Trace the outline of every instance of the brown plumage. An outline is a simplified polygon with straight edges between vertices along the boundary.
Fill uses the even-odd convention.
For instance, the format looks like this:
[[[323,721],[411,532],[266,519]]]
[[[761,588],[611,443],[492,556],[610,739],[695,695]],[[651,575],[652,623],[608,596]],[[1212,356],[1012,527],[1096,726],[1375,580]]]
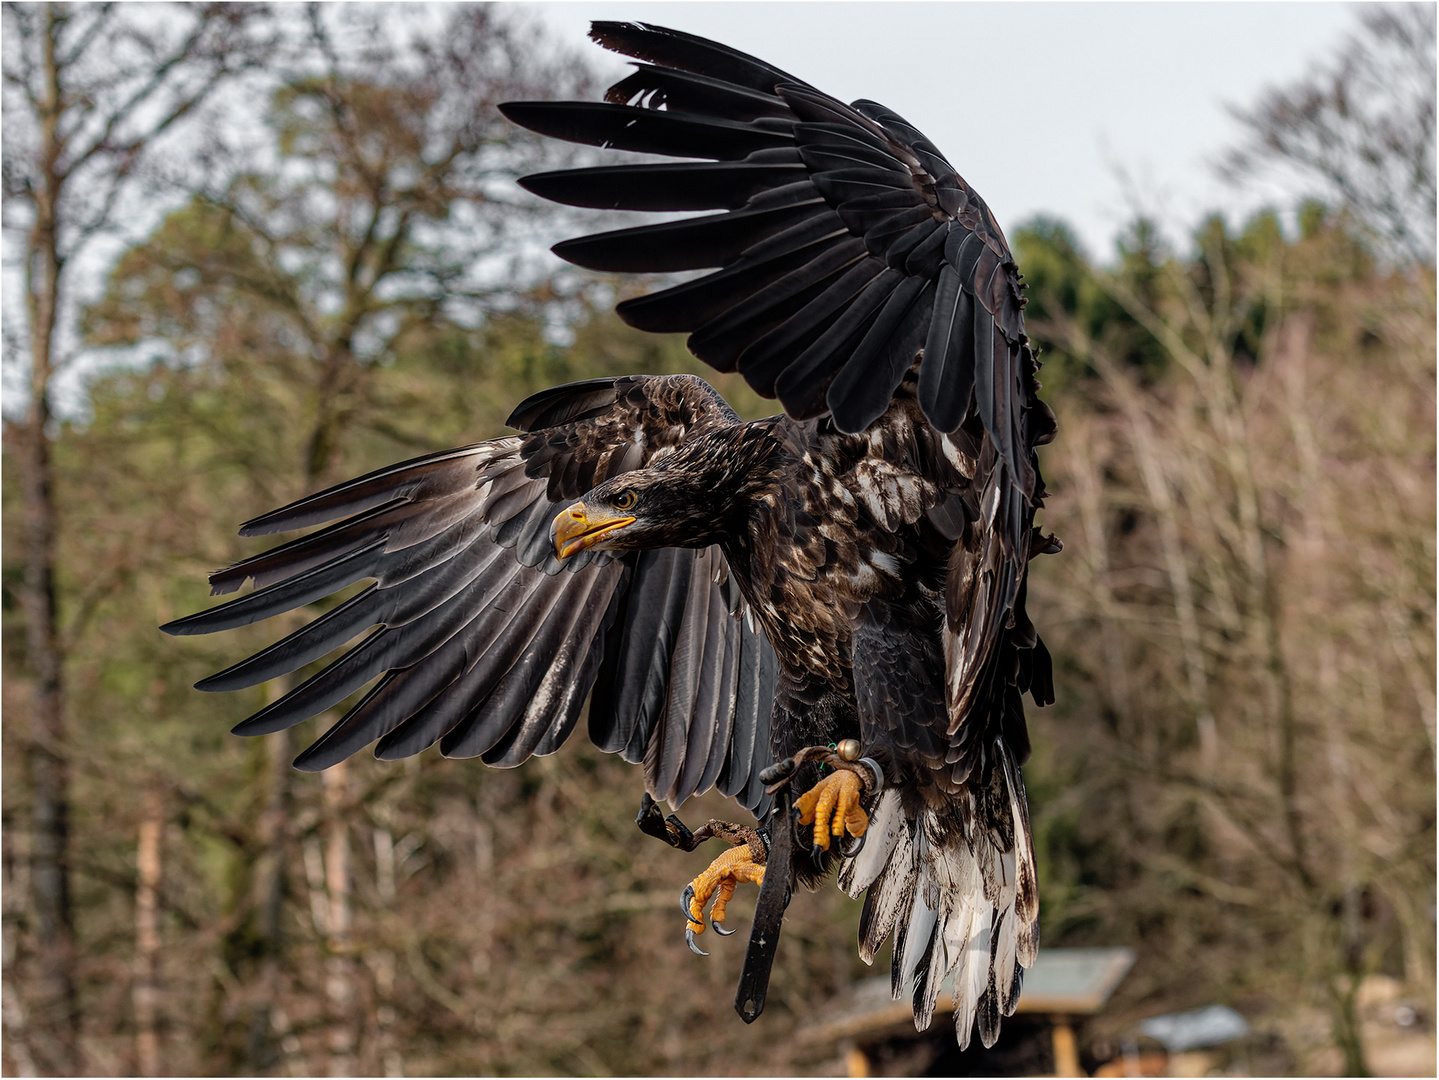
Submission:
[[[199,685],[230,690],[295,670],[377,625],[381,629],[236,730],[253,735],[298,723],[379,677],[368,695],[296,761],[300,768],[321,769],[375,740],[379,757],[400,757],[439,742],[442,752],[507,766],[556,749],[573,730],[588,695],[590,737],[644,767],[646,791],[675,805],[716,783],[764,818],[769,809],[758,771],[805,746],[854,737],[887,773],[864,849],[840,867],[840,886],[866,897],[859,949],[866,960],[894,933],[894,993],[912,995],[917,1024],[928,1024],[941,981],[954,971],[958,1038],[967,1045],[973,1025],[991,1045],[1037,950],[1037,884],[1020,768],[1029,751],[1021,695],[1052,701],[1048,657],[1025,613],[1025,575],[1031,555],[1058,547],[1032,524],[1044,494],[1034,449],[1053,435],[1053,416],[1035,397],[1037,364],[1023,331],[1020,279],[1002,233],[984,204],[918,131],[871,101],[847,106],[759,61],[699,38],[648,26],[597,22],[595,39],[645,62],[609,91],[608,103],[521,103],[503,107],[515,122],[573,141],[707,161],[576,170],[527,178],[530,190],[573,205],[723,212],[565,242],[556,251],[592,269],[633,271],[711,270],[715,272],[620,306],[621,315],[643,329],[687,332],[695,354],[782,401],[787,414],[743,424],[710,386],[693,376],[602,379],[549,390],[522,403],[509,422],[523,434],[417,459],[336,487],[246,524],[246,536],[339,522],[214,575],[217,594],[255,579],[255,593],[164,628],[173,633],[212,632],[292,609],[368,577],[375,585],[264,652]],[[807,882],[829,868],[822,859],[798,867]]]

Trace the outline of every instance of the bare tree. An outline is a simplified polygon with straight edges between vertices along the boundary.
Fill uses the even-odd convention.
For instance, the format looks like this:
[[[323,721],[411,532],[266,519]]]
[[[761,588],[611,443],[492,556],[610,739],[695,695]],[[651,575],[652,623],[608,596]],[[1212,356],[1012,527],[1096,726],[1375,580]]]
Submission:
[[[22,252],[29,348],[12,339],[6,342],[6,360],[26,369],[22,412],[4,425],[19,466],[25,549],[25,576],[19,588],[26,624],[26,656],[35,683],[28,756],[30,786],[36,958],[30,1014],[49,1028],[45,1066],[61,1074],[77,1071],[70,874],[67,859],[70,785],[64,698],[65,653],[58,622],[56,583],[56,504],[51,449],[54,380],[73,358],[60,325],[71,312],[74,267],[99,238],[112,229],[150,151],[230,77],[253,60],[253,42],[245,33],[257,11],[241,4],[139,11],[118,5],[5,5],[4,93],[8,127],[3,164],[6,229],[23,229]]]
[[[1052,317],[1045,329],[1099,374],[1091,403],[1071,394],[1060,420],[1082,451],[1058,463],[1056,482],[1075,492],[1074,559],[1053,571],[1061,585],[1046,597],[1060,613],[1062,650],[1097,673],[1098,714],[1111,722],[1084,725],[1091,767],[1074,794],[1097,827],[1122,840],[1116,861],[1130,864],[1131,886],[1112,882],[1106,905],[1131,913],[1164,911],[1178,929],[1165,947],[1215,964],[1219,985],[1236,986],[1250,963],[1265,965],[1263,978],[1289,980],[1297,996],[1318,988],[1348,1075],[1367,1075],[1356,1000],[1362,981],[1398,956],[1413,990],[1433,995],[1433,935],[1421,914],[1433,887],[1433,389],[1433,279],[1372,273],[1342,230],[1330,225],[1296,245],[1284,244],[1272,219],[1238,240],[1210,229],[1200,258],[1164,264],[1154,297],[1143,299],[1121,273],[1098,274],[1095,280],[1168,354],[1169,371],[1147,379],[1068,316]]]
[[[1290,86],[1270,89],[1254,107],[1232,110],[1248,131],[1248,138],[1229,153],[1221,166],[1232,178],[1243,179],[1286,169],[1315,187],[1314,195],[1349,209],[1390,258],[1434,263],[1436,233],[1435,131],[1436,39],[1435,8],[1432,2],[1369,7],[1361,11],[1361,28],[1350,37],[1336,58]]]

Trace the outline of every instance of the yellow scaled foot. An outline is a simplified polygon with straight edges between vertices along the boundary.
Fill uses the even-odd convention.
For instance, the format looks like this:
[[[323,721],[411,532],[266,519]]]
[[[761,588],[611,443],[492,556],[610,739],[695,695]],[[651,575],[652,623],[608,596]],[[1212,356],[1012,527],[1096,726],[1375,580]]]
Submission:
[[[704,931],[704,907],[714,896],[714,904],[710,914],[710,921],[716,932],[725,935],[734,932],[721,929],[728,903],[732,898],[738,884],[750,882],[762,884],[765,871],[764,865],[755,862],[753,852],[748,844],[741,844],[723,853],[683,891],[683,905],[687,918],[686,939],[691,950],[700,955],[709,955],[698,948],[693,936]]]
[[[854,772],[841,768],[833,772],[800,797],[795,804],[800,813],[799,821],[803,825],[813,824],[814,846],[827,851],[832,837],[843,837],[846,833],[857,838],[862,837],[868,828],[868,816],[859,804],[864,791],[863,780]]]

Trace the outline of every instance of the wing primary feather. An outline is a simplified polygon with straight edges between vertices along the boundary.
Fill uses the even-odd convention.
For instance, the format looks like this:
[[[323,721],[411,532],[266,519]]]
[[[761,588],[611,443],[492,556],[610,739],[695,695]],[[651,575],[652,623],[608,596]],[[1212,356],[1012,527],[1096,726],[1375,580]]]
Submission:
[[[865,431],[887,408],[895,390],[912,364],[924,340],[933,304],[934,282],[911,277],[905,284],[917,283],[908,306],[900,307],[903,286],[894,293],[849,360],[831,385],[826,398],[836,425],[840,430],[853,433]],[[897,309],[893,323],[886,321],[892,307]],[[884,332],[882,324],[888,324],[888,332]]]
[[[808,245],[765,258],[757,259],[744,258],[720,271],[644,296],[624,301],[615,307],[618,315],[630,326],[650,332],[675,332],[688,333],[765,290],[774,283],[810,260],[814,253]]]
[[[499,105],[500,112],[516,124],[541,134],[579,144],[676,157],[738,160],[758,150],[792,145],[792,139],[787,131],[776,130],[757,124],[597,102],[512,102]]]
[[[384,506],[397,500],[412,503],[454,492],[470,485],[480,469],[513,448],[504,439],[425,455],[389,466],[342,483],[245,522],[240,527],[239,536],[250,537],[300,529]]]
[[[450,603],[456,595],[467,590],[495,561],[499,554],[491,549],[482,561],[450,560],[405,585],[404,589],[387,590],[374,585],[255,655],[196,684],[196,688],[209,693],[246,688],[294,670],[334,650],[371,626],[382,625],[388,628],[404,626]]]
[[[691,723],[695,716],[705,662],[705,641],[713,595],[708,567],[700,552],[686,552],[679,562],[688,572],[687,603],[681,618],[671,658],[666,706],[659,728],[659,738],[646,756],[646,772],[654,786],[674,807],[686,794],[679,790],[678,782],[691,747]]]
[[[722,267],[769,237],[816,217],[825,219],[828,210],[817,194],[813,202],[762,209],[749,209],[610,231],[560,242],[551,249],[561,258],[587,269],[617,272],[667,272]]]
[[[212,594],[224,594],[238,589],[248,577],[253,580],[257,589],[298,574],[371,542],[377,536],[383,535],[390,552],[423,543],[444,532],[475,512],[477,500],[475,491],[461,488],[441,494],[417,504],[403,498],[397,498],[234,565],[211,576]]]
[[[243,560],[210,575],[211,595],[223,595],[237,590],[250,578],[257,589],[315,568],[335,557],[345,555],[372,542],[376,535],[384,535],[386,525],[397,509],[409,507],[403,500],[390,499],[385,502],[323,529]]]
[[[748,122],[760,119],[785,120],[791,118],[787,108],[772,94],[760,92],[721,79],[673,68],[640,63],[630,75],[610,87],[605,94],[605,100],[615,104],[629,104],[652,109],[662,107],[670,111],[715,115]]]
[[[338,722],[301,753],[292,763],[296,769],[309,772],[320,771],[337,763],[393,729],[448,688],[462,671],[466,657],[464,635],[457,634],[419,663],[390,672]]]
[[[946,262],[940,273],[933,313],[919,373],[918,393],[921,406],[929,420],[940,431],[946,433],[957,429],[967,413],[974,380],[974,353],[971,335],[974,317],[972,298],[963,290],[958,273]]]
[[[801,80],[750,55],[698,36],[650,24],[613,21],[594,21],[591,26],[590,37],[603,47],[634,58],[709,75],[769,95],[780,84],[808,85]]]
[[[569,205],[601,209],[662,212],[741,208],[753,196],[769,188],[804,179],[808,175],[796,152],[794,163],[708,162],[654,165],[608,166],[534,174],[521,178],[520,185],[538,196]]]
[[[492,594],[494,582],[480,580],[458,591],[446,601],[401,629],[386,627],[365,638],[337,660],[295,689],[232,729],[236,735],[268,734],[288,727],[337,704],[371,679],[391,669],[406,667],[431,653],[461,627],[471,621],[479,596]]]
[[[203,634],[240,627],[307,604],[323,598],[367,576],[375,561],[375,555],[383,550],[385,542],[382,537],[343,555],[337,559],[208,610],[164,624],[160,629],[170,635]]]

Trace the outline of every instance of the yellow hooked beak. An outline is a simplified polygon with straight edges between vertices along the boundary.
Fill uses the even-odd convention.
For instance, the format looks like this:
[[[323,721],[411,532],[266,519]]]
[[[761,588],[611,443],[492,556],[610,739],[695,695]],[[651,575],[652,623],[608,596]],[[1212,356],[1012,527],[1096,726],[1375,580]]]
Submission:
[[[560,513],[552,523],[551,534],[557,557],[564,559],[599,543],[619,530],[635,521],[635,517],[590,516],[590,510],[583,502],[574,504]]]

